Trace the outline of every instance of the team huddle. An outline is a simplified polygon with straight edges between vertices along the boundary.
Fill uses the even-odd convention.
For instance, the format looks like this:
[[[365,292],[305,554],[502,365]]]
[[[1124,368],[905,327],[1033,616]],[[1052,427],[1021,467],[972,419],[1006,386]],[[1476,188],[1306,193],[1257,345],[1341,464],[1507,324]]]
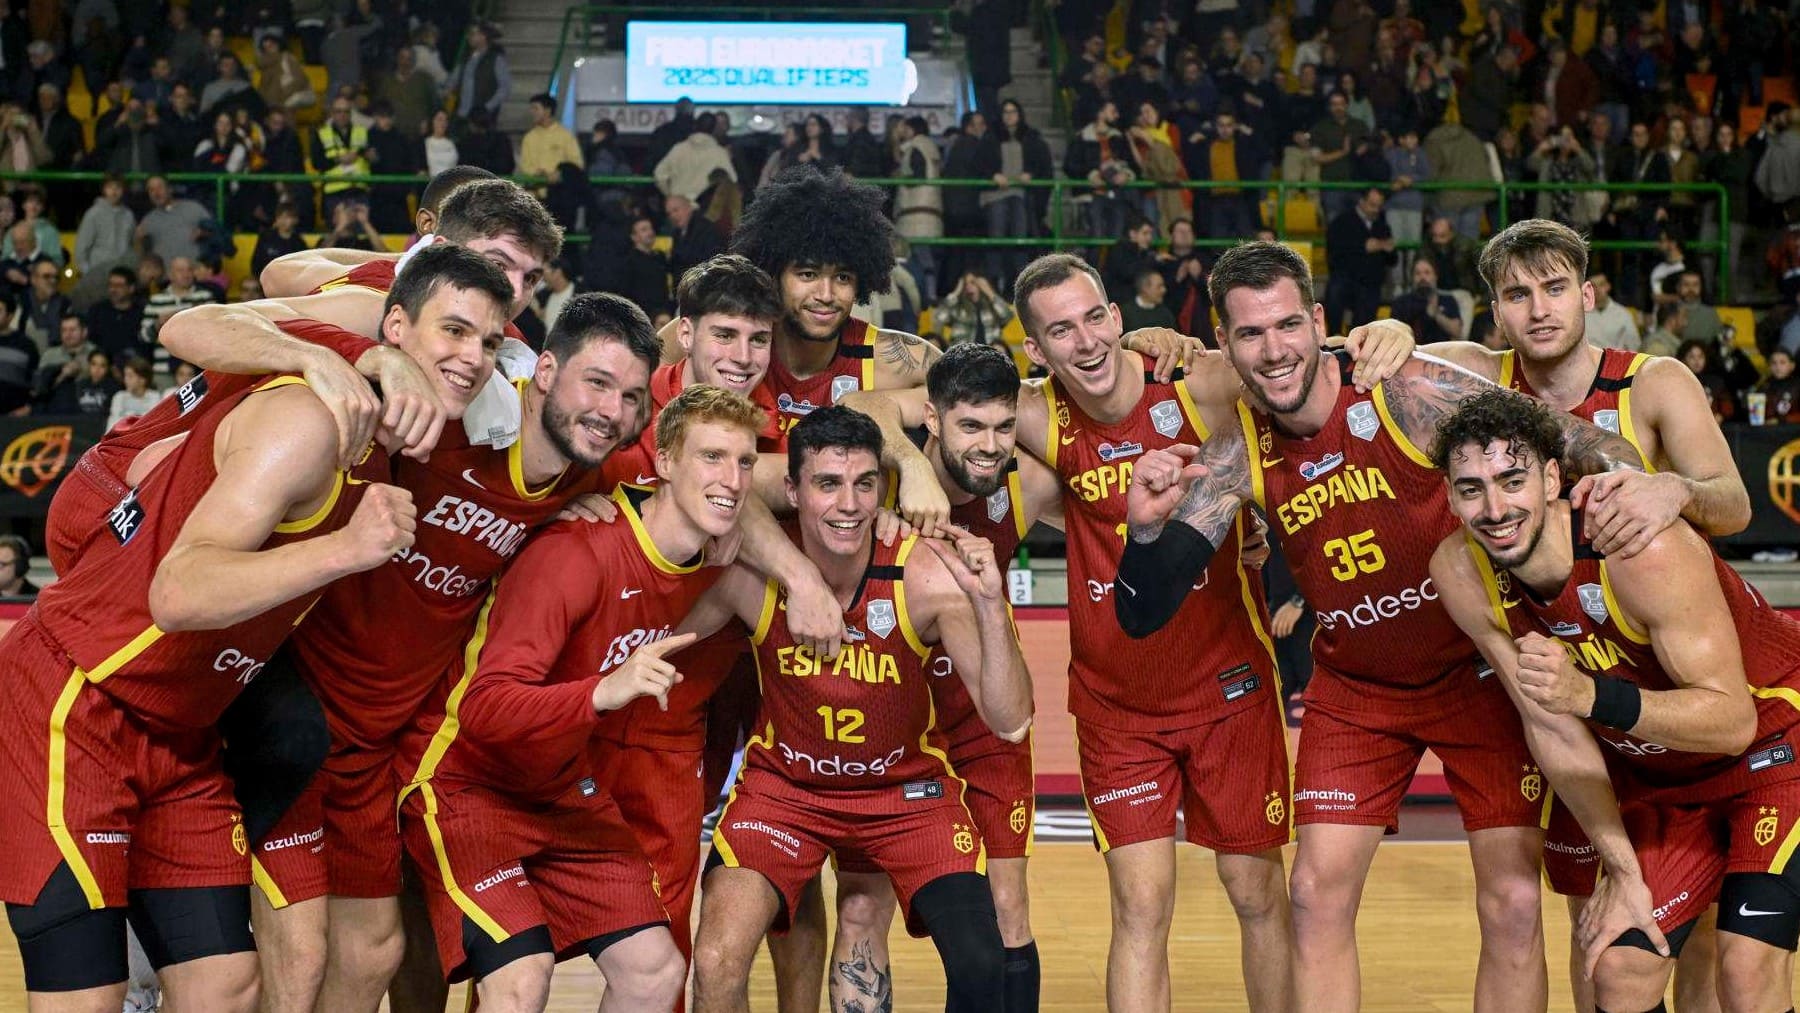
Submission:
[[[512,183],[458,167],[434,179],[420,201],[421,244],[401,258],[317,250],[271,264],[262,301],[179,313],[160,340],[205,373],[89,451],[56,494],[47,535],[59,579],[0,645],[13,704],[0,713],[5,901],[33,1010],[118,1010],[140,951],[171,1010],[442,1010],[448,983],[469,980],[483,1010],[544,1010],[556,962],[585,955],[606,979],[602,1010],[748,1010],[752,958],[767,940],[782,1010],[893,1008],[887,937],[896,914],[941,955],[948,1011],[1036,1011],[1040,976],[1025,878],[1033,821],[1032,686],[1006,600],[1006,561],[1039,520],[1067,533],[1071,690],[1084,799],[1111,884],[1110,1009],[1169,1009],[1176,829],[1210,850],[1240,926],[1245,1005],[1254,1010],[1353,1009],[1360,1003],[1355,917],[1367,871],[1425,748],[1439,755],[1468,833],[1482,942],[1474,989],[1480,1009],[1544,1009],[1549,997],[1538,876],[1571,900],[1570,982],[1581,1009],[1660,1010],[1672,975],[1680,1009],[1788,1010],[1800,906],[1789,864],[1800,837],[1800,784],[1789,732],[1800,720],[1800,625],[1771,609],[1704,541],[1748,523],[1748,501],[1697,380],[1677,361],[1596,349],[1583,340],[1587,246],[1566,227],[1532,219],[1494,237],[1480,265],[1510,352],[1453,342],[1418,355],[1407,327],[1376,321],[1329,345],[1305,260],[1273,242],[1227,250],[1209,278],[1219,351],[1165,330],[1123,333],[1097,272],[1077,256],[1047,255],[1024,268],[1013,290],[1038,382],[991,345],[934,346],[851,318],[852,306],[889,286],[891,228],[873,188],[802,166],[759,189],[724,254],[685,273],[663,334],[634,303],[606,293],[574,296],[535,355],[511,328],[563,238],[538,201]],[[1280,542],[1320,627],[1297,760],[1291,766],[1261,578],[1265,525]],[[820,872],[836,874],[836,937],[828,939]],[[708,849],[700,831],[742,751]]]

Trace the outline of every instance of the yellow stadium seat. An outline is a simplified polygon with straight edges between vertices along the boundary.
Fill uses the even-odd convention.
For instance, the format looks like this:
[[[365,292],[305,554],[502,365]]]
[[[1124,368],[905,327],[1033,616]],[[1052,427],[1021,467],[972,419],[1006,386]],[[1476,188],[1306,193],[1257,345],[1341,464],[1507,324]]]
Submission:
[[[235,253],[222,263],[222,273],[229,279],[228,294],[233,299],[240,297],[240,286],[243,280],[251,275],[251,264],[257,240],[257,234],[240,232],[233,235],[235,246]]]
[[[257,66],[257,49],[253,40],[245,36],[234,36],[227,39],[227,49],[239,58],[240,65],[247,78],[253,75]]]
[[[1723,326],[1728,326],[1734,329],[1734,346],[1744,351],[1760,372],[1767,374],[1767,367],[1762,355],[1756,346],[1755,335],[1755,319],[1753,311],[1749,307],[1739,306],[1719,306],[1715,308]]]

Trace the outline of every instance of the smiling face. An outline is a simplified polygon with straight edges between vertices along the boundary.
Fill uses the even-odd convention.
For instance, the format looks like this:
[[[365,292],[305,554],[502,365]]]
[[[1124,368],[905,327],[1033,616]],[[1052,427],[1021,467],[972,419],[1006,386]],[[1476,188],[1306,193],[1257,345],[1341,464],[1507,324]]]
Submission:
[[[1077,272],[1059,283],[1029,293],[1030,312],[1025,315],[1033,322],[1024,346],[1031,361],[1050,370],[1060,382],[1095,400],[1109,396],[1118,382],[1124,364],[1121,349],[1122,326],[1116,306],[1109,303],[1099,283],[1084,272]]]
[[[497,237],[471,239],[463,245],[480,254],[500,268],[513,288],[514,300],[508,309],[509,319],[518,317],[533,299],[537,287],[543,277],[545,265],[543,256],[527,247],[517,236],[508,233]]]
[[[388,309],[381,330],[387,342],[407,353],[434,382],[451,418],[459,418],[492,373],[505,322],[504,309],[485,293],[440,284],[420,309],[418,320],[408,320],[404,306],[396,304]]]
[[[748,397],[765,376],[770,363],[773,321],[714,312],[692,320],[686,317],[679,318],[677,336],[686,354],[695,382],[709,384]]]
[[[1006,465],[1012,459],[1016,442],[1017,399],[994,399],[983,402],[960,402],[948,408],[940,415],[935,404],[928,401],[925,410],[926,428],[937,441],[938,455],[951,480],[964,491],[978,497],[990,496],[1006,484]]]
[[[1216,337],[1251,394],[1271,412],[1278,415],[1299,411],[1310,397],[1320,369],[1322,340],[1326,332],[1322,305],[1306,305],[1297,282],[1284,276],[1268,289],[1236,288],[1226,293],[1226,310]]]
[[[884,482],[876,455],[865,448],[825,447],[805,453],[796,479],[787,479],[788,499],[798,512],[803,539],[809,557],[817,553],[839,558],[867,553]]]
[[[1515,261],[1500,272],[1498,296],[1492,307],[1498,331],[1506,343],[1526,359],[1536,362],[1556,362],[1576,349],[1585,339],[1585,313],[1595,308],[1594,288],[1591,284],[1579,281],[1573,265],[1554,261],[1542,272],[1534,271]]]
[[[670,451],[657,451],[655,468],[662,481],[662,495],[668,495],[684,518],[711,537],[721,537],[730,533],[739,518],[757,459],[755,435],[743,427],[722,422],[697,420],[686,428],[679,446]]]
[[[565,459],[582,468],[597,468],[616,447],[637,437],[644,427],[650,367],[621,341],[601,338],[589,342],[562,364],[547,352],[538,359],[536,385],[545,392],[541,421],[551,442]]]
[[[808,264],[794,263],[783,269],[779,278],[786,321],[792,333],[809,341],[835,341],[855,302],[858,282],[856,273],[832,264]]]
[[[1469,532],[1498,568],[1516,569],[1530,559],[1539,546],[1550,507],[1561,487],[1557,462],[1538,461],[1528,448],[1497,440],[1484,447],[1471,442],[1452,450],[1446,472],[1451,506]]]

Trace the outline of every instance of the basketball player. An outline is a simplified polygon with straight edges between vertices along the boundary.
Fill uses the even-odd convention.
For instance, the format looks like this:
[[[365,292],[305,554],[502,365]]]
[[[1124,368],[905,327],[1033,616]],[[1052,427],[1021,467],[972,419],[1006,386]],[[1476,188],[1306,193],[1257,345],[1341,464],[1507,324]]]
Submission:
[[[1689,369],[1674,359],[1593,346],[1585,340],[1585,307],[1593,302],[1592,286],[1586,283],[1587,245],[1571,228],[1552,221],[1534,219],[1515,223],[1488,241],[1481,264],[1499,331],[1511,348],[1497,353],[1472,343],[1439,344],[1432,352],[1623,436],[1639,450],[1646,472],[1618,471],[1582,481],[1575,494],[1597,549],[1618,556],[1632,555],[1678,516],[1709,535],[1724,536],[1742,530],[1750,520],[1749,498],[1704,390]],[[1546,883],[1569,899],[1572,926],[1597,879],[1599,858],[1563,805],[1553,804],[1548,818],[1544,858]],[[1719,1008],[1711,970],[1713,936],[1705,916],[1687,944],[1676,984],[1678,1006],[1686,1013]],[[1593,1009],[1587,977],[1579,972],[1580,951],[1571,939],[1570,978],[1578,1010]]]
[[[655,877],[611,795],[598,787],[587,752],[597,718],[647,696],[665,704],[682,676],[665,657],[694,641],[693,634],[669,634],[721,572],[717,558],[736,542],[739,512],[750,495],[756,436],[767,420],[749,399],[699,383],[674,398],[659,416],[656,491],[618,489],[619,524],[565,523],[536,538],[489,597],[440,709],[408,734],[402,768],[410,773],[400,806],[408,848],[423,871],[440,955],[450,980],[471,979],[484,1009],[543,1010],[555,960],[585,951],[607,979],[606,1009],[669,1010],[682,990],[686,972],[652,881]],[[653,360],[656,345],[644,318],[633,349]]]
[[[989,540],[997,560],[1009,559],[1036,520],[1061,527],[1061,485],[1056,475],[1034,457],[1014,454],[1020,378],[1012,358],[995,346],[970,342],[952,346],[928,370],[924,423],[928,437],[922,449],[951,503],[949,526]],[[951,657],[934,648],[930,665],[934,704],[953,770],[967,785],[965,800],[988,853],[987,874],[1005,950],[1005,1013],[1036,1013],[1041,966],[1030,929],[1026,863],[1031,849],[1035,791],[1030,738],[1014,744],[999,737],[982,722],[955,672]],[[854,1006],[856,984],[870,976],[891,977],[887,937],[896,902],[885,876],[838,861],[838,923],[827,978],[832,1009]],[[853,408],[864,394],[847,395],[844,404]]]
[[[1366,395],[1354,387],[1344,362],[1320,349],[1324,324],[1305,261],[1279,243],[1255,242],[1228,250],[1212,271],[1213,303],[1220,313],[1219,340],[1248,393],[1236,424],[1222,427],[1198,454],[1206,475],[1181,494],[1168,487],[1165,461],[1134,474],[1133,496],[1149,501],[1134,513],[1120,568],[1119,618],[1129,631],[1157,630],[1216,545],[1229,545],[1232,517],[1241,502],[1254,499],[1268,512],[1303,595],[1321,618],[1293,789],[1300,842],[1292,875],[1298,1006],[1309,1009],[1354,1008],[1360,999],[1354,918],[1376,844],[1396,826],[1399,805],[1425,747],[1441,757],[1470,838],[1483,943],[1476,979],[1477,1005],[1541,1006],[1547,1001],[1537,877],[1543,787],[1510,707],[1436,601],[1420,539],[1448,531],[1456,522],[1431,494],[1439,479],[1421,450],[1450,403],[1489,384],[1439,361],[1416,355]],[[1636,451],[1624,440],[1569,417],[1568,456],[1582,474],[1636,465]],[[1180,524],[1160,524],[1170,506]]]
[[[1430,564],[1447,609],[1499,673],[1524,721],[1528,740],[1552,785],[1596,844],[1605,871],[1577,927],[1599,1008],[1612,1011],[1660,1010],[1676,955],[1698,916],[1718,899],[1718,995],[1727,1010],[1778,1010],[1792,1007],[1792,957],[1800,931],[1800,899],[1790,858],[1800,787],[1791,742],[1800,718],[1800,624],[1776,611],[1685,524],[1671,524],[1629,556],[1606,556],[1585,535],[1580,509],[1560,499],[1562,476],[1555,456],[1563,437],[1555,412],[1537,403],[1489,394],[1470,398],[1440,425],[1433,453],[1463,527],[1444,538]]]
[[[698,1011],[747,1010],[750,962],[765,931],[784,929],[801,891],[816,875],[827,854],[878,868],[890,876],[914,935],[930,934],[944,963],[950,1010],[996,1010],[1003,1004],[1002,944],[983,872],[985,853],[933,726],[927,660],[933,644],[948,650],[982,718],[1008,741],[1022,741],[1031,721],[1031,685],[1010,624],[1002,573],[986,540],[960,534],[952,547],[910,536],[891,548],[873,539],[873,522],[882,491],[880,431],[869,418],[839,405],[812,411],[789,431],[790,485],[801,543],[839,596],[851,640],[834,662],[793,644],[776,585],[740,567],[724,576],[683,627],[704,634],[734,615],[752,627],[763,702],[742,772],[719,821],[704,886],[696,960],[695,1006]]]
[[[116,1008],[123,998],[127,908],[173,1007],[249,1011],[257,1005],[257,975],[248,919],[248,839],[218,763],[217,719],[333,579],[381,564],[410,545],[417,516],[405,492],[379,483],[388,470],[385,453],[371,453],[352,473],[340,470],[332,419],[297,377],[277,376],[195,406],[200,416],[161,461],[125,474],[132,488],[107,517],[108,540],[95,543],[8,636],[0,660],[14,694],[0,739],[11,818],[0,822],[0,839],[9,857],[0,890],[21,949],[34,1008]],[[491,365],[509,293],[498,270],[468,251],[449,249],[392,297],[397,309],[385,335],[440,382],[439,397],[457,413]]]
[[[1114,911],[1107,977],[1109,1006],[1118,1010],[1167,1009],[1171,1004],[1167,951],[1175,890],[1175,833],[1178,808],[1185,807],[1187,839],[1217,852],[1217,869],[1240,921],[1243,971],[1251,1009],[1288,1009],[1291,987],[1286,893],[1279,848],[1290,839],[1286,742],[1259,584],[1237,556],[1236,528],[1214,568],[1181,584],[1201,586],[1203,604],[1184,610],[1176,626],[1142,642],[1123,636],[1109,604],[1132,469],[1146,450],[1199,441],[1234,427],[1238,376],[1218,353],[1198,354],[1166,384],[1156,381],[1145,358],[1122,349],[1119,317],[1094,269],[1071,255],[1050,255],[1029,264],[1014,286],[1030,357],[1052,373],[1042,386],[1024,386],[1018,404],[1018,442],[1059,473],[1069,545],[1071,634],[1070,709],[1076,720],[1083,784],[1098,847],[1106,858]],[[1388,323],[1352,337],[1377,378],[1412,352],[1410,330]],[[1140,675],[1161,668],[1172,655],[1190,658],[1196,677],[1175,686],[1146,682]],[[903,422],[914,423],[912,400],[889,397]]]

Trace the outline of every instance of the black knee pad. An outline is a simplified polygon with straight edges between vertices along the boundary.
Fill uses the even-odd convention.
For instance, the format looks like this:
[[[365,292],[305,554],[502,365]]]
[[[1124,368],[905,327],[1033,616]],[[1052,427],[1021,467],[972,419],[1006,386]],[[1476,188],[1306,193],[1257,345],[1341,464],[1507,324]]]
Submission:
[[[1782,877],[1769,873],[1732,873],[1724,877],[1719,899],[1718,929],[1757,940],[1793,953],[1800,942],[1800,898]]]
[[[522,958],[540,953],[555,954],[550,933],[546,926],[538,925],[512,935],[504,941],[497,942],[465,915],[462,924],[464,963],[449,974],[449,981],[453,983],[467,979],[478,982],[508,964]]]
[[[20,948],[26,989],[33,992],[67,992],[114,985],[126,980],[129,974],[126,935],[126,911],[122,908],[92,909],[74,874],[64,862],[55,869],[32,905],[7,905],[8,922]]]
[[[1004,1009],[1005,1001],[1005,951],[987,878],[975,873],[953,873],[930,881],[913,896],[912,912],[925,925],[943,962],[947,989],[947,1011]]]
[[[233,782],[250,841],[260,842],[298,797],[325,761],[330,747],[330,735],[322,704],[298,673],[290,650],[279,650],[223,714],[218,726],[226,744],[221,755],[223,769]]]
[[[1667,931],[1664,936],[1669,943],[1669,958],[1679,958],[1687,940],[1691,935],[1697,923],[1699,915]],[[1625,931],[1609,945],[1636,948],[1661,955],[1646,933],[1636,928]]]
[[[129,919],[153,968],[158,969],[204,957],[255,951],[255,944],[250,929],[250,900],[247,886],[222,886],[131,890],[129,897]]]
[[[632,936],[648,930],[669,925],[668,921],[658,921],[618,930],[591,938],[580,945],[590,958],[597,961],[602,953],[612,946]]]

